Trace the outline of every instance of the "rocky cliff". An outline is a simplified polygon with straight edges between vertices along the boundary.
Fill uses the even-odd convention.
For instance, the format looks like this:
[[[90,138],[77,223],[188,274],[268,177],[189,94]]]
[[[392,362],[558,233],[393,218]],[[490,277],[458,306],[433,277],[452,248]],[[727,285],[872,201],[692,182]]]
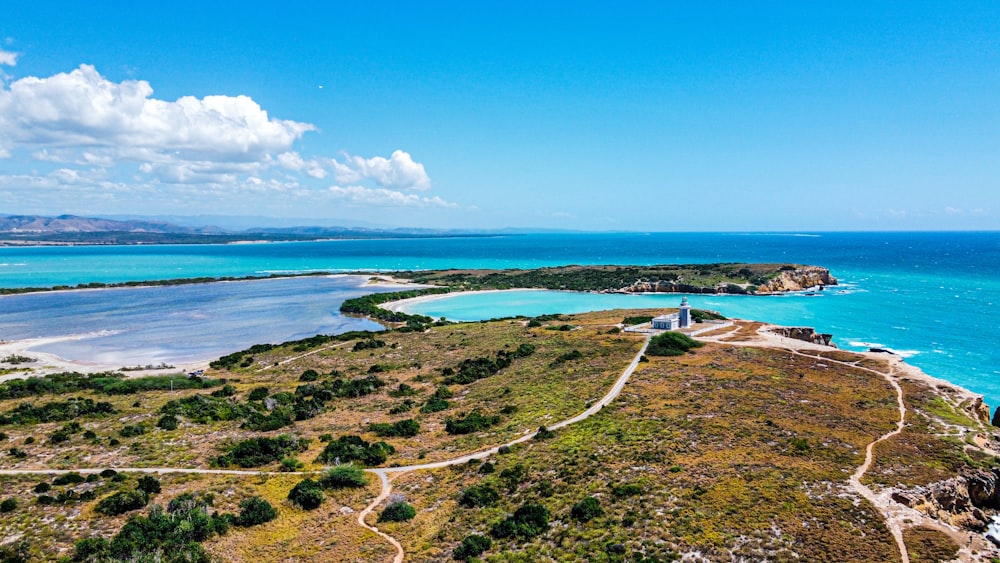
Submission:
[[[836,278],[832,276],[828,270],[824,268],[811,266],[806,266],[791,270],[786,270],[781,272],[775,277],[759,285],[756,294],[775,293],[794,291],[800,291],[810,288],[837,284]]]
[[[769,330],[778,335],[803,341],[825,346],[836,347],[832,342],[832,334],[818,333],[811,327],[775,327]]]
[[[950,525],[978,531],[984,531],[991,520],[987,512],[1000,508],[1000,468],[992,470],[975,470],[956,477],[907,491],[897,491],[892,494],[893,500]]]
[[[722,282],[709,287],[686,283],[683,278],[675,280],[639,280],[616,291],[626,293],[678,293],[739,294],[769,294],[803,290],[837,284],[837,279],[825,268],[813,266],[802,266],[794,269],[782,270],[776,275],[756,285],[750,283],[738,284]]]

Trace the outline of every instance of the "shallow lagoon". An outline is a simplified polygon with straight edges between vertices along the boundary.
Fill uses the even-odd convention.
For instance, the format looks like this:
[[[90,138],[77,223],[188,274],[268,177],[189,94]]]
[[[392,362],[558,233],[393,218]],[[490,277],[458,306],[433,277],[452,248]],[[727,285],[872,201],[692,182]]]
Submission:
[[[368,278],[342,276],[338,277],[312,277],[186,285],[56,292],[0,297],[0,339],[10,340],[71,335],[88,335],[83,339],[65,341],[33,348],[38,351],[52,353],[66,359],[113,365],[133,365],[186,363],[209,360],[256,343],[275,342],[354,330],[383,330],[377,323],[341,315],[338,308],[345,299],[378,291],[390,291],[394,289],[363,285]]]

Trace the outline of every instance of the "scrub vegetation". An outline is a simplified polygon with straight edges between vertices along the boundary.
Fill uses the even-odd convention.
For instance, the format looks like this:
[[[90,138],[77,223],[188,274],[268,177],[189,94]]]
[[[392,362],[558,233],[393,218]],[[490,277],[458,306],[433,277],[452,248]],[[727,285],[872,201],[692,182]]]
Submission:
[[[158,560],[175,556],[188,560],[267,561],[390,561],[395,551],[383,538],[357,525],[357,514],[379,495],[381,480],[365,470],[444,461],[532,436],[483,460],[392,476],[393,493],[366,520],[402,543],[408,561],[671,561],[695,552],[710,560],[790,560],[893,561],[900,557],[880,514],[847,485],[848,476],[863,462],[865,445],[894,427],[898,414],[893,389],[853,353],[806,356],[785,351],[663,337],[664,356],[651,349],[619,396],[590,418],[562,429],[554,424],[581,413],[600,399],[641,349],[643,336],[612,331],[626,317],[650,317],[663,311],[621,311],[424,326],[424,332],[392,330],[261,345],[222,358],[196,386],[137,385],[125,394],[71,375],[66,390],[26,383],[0,400],[3,428],[0,469],[45,469],[53,474],[0,475],[3,549],[28,560]],[[927,485],[964,469],[993,467],[942,430],[975,423],[943,391],[904,379],[910,423],[899,437],[879,444],[867,483]],[[922,559],[945,556],[955,546],[934,530],[913,529],[905,540]],[[245,474],[134,474],[107,467],[164,467],[242,470]],[[739,322],[726,338],[749,338],[758,325]]]

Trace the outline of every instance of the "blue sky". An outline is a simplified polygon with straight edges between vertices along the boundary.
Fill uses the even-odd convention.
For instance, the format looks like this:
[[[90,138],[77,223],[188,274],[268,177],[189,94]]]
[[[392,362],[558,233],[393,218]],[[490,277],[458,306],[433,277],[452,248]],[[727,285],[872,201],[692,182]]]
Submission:
[[[291,218],[296,222],[456,228],[527,227],[590,230],[771,230],[1000,229],[1000,2],[728,3],[349,2],[275,3],[238,2],[98,3],[35,1],[4,6],[0,30],[0,213],[98,215],[223,215]]]

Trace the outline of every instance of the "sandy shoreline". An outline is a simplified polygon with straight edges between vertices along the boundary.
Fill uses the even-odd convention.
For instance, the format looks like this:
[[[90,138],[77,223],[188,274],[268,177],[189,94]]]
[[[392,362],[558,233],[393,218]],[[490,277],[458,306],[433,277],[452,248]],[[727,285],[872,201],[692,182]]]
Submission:
[[[21,379],[65,372],[75,372],[88,374],[112,371],[118,371],[123,367],[129,367],[121,364],[110,364],[66,359],[54,354],[32,350],[35,347],[61,342],[100,337],[100,333],[55,337],[47,337],[0,342],[0,359],[13,355],[32,358],[33,362],[16,365],[25,369],[0,376],[0,382],[12,379]],[[202,361],[175,364],[170,368],[145,370],[138,370],[123,372],[129,378],[180,372],[188,372],[207,369],[210,361]]]
[[[99,338],[105,334],[101,332],[5,341],[0,340],[0,360],[9,356],[23,356],[32,358],[32,362],[8,366],[14,369],[23,369],[0,375],[0,382],[12,379],[35,377],[64,372],[93,373],[116,371],[133,364],[99,362],[82,360],[70,360],[51,353],[38,351],[34,348],[62,342]],[[375,287],[405,290],[428,287],[382,275],[336,274],[309,277],[344,278],[357,278],[357,287]],[[207,369],[212,358],[198,361],[184,362],[170,362],[171,368],[143,370],[132,370],[124,372],[128,378],[183,372],[187,373]],[[84,292],[103,291],[115,289],[142,289],[158,287],[174,287],[187,284],[175,285],[144,285],[94,288],[72,288],[48,291],[43,293],[60,292]],[[218,283],[261,282],[291,279],[308,276],[287,276],[240,280],[221,280],[198,283]],[[2,297],[15,297],[19,295],[36,295],[43,292],[3,295]],[[148,364],[155,365],[160,362],[150,360]]]

